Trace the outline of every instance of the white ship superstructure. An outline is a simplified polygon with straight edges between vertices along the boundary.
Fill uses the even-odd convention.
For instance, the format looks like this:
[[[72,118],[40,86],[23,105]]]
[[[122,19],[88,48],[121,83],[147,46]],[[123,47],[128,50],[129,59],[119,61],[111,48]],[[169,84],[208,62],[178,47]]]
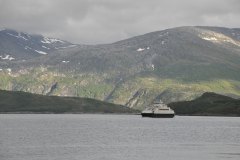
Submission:
[[[141,114],[143,118],[144,117],[149,117],[164,118],[164,117],[166,118],[170,118],[174,117],[175,113],[174,111],[160,100],[161,101],[155,101],[152,105],[148,106],[145,110],[143,110]]]

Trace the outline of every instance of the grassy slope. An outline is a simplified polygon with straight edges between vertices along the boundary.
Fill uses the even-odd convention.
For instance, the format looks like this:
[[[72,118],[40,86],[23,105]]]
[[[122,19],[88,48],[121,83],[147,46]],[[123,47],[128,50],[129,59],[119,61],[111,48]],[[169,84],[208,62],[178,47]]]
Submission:
[[[213,115],[232,116],[240,116],[240,100],[231,98],[229,97],[213,93],[205,93],[197,99],[190,101],[174,102],[169,104],[170,107],[175,110],[176,114],[193,115]]]
[[[240,86],[240,82],[231,80],[223,79],[218,79],[207,81],[186,82],[180,81],[182,80],[167,79],[151,76],[152,77],[146,76],[142,76],[138,77],[135,77],[132,79],[123,83],[119,89],[115,91],[114,95],[113,102],[120,103],[127,100],[131,97],[140,89],[142,89],[146,91],[144,96],[140,97],[137,108],[141,108],[153,101],[153,99],[162,93],[167,91],[167,94],[160,96],[163,101],[167,103],[176,101],[191,100],[199,96],[205,92],[214,92],[227,95],[229,94],[240,95],[240,91],[238,86]]]
[[[113,104],[92,99],[86,98],[67,97],[47,96],[40,95],[22,92],[18,92],[6,91],[0,90],[0,112],[4,113],[9,112],[20,112],[49,113],[132,113],[137,111],[131,109],[124,106],[118,105]]]
[[[147,105],[152,102],[153,99],[161,94],[166,92],[166,94],[162,95],[161,99],[166,103],[177,101],[191,100],[205,92],[214,92],[227,95],[230,94],[240,96],[240,82],[226,79],[216,79],[201,81],[187,82],[182,80],[167,78],[162,78],[152,75],[139,75],[130,77],[122,82],[118,87],[114,89],[114,82],[110,81],[111,77],[107,75],[97,75],[91,74],[85,75],[57,74],[56,72],[52,72],[48,70],[41,71],[40,69],[36,69],[29,73],[15,76],[0,72],[0,89],[9,90],[25,91],[28,92],[42,94],[46,94],[54,83],[57,82],[58,84],[57,88],[50,95],[67,96],[95,98],[93,99],[104,100],[113,89],[114,91],[109,101],[115,103],[125,105],[130,99],[134,97],[135,93],[140,90],[144,91],[143,95],[136,98],[136,102],[133,107],[137,109],[143,109]]]

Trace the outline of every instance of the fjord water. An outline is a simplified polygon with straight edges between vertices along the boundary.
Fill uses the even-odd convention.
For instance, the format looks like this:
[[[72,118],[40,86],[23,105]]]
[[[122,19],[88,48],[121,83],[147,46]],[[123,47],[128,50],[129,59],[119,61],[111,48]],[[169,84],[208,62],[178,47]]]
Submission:
[[[175,160],[200,160],[204,159],[213,160],[225,159],[240,160],[240,118],[234,117],[183,117],[177,116],[171,119],[165,119],[143,118],[137,115],[127,115],[67,114],[60,115],[48,114],[0,114],[0,159],[3,160],[156,160],[160,159]]]

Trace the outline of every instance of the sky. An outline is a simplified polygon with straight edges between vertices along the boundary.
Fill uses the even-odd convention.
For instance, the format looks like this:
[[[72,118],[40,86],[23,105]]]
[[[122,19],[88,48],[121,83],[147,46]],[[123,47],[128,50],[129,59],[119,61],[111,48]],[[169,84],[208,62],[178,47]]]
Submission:
[[[182,26],[217,26],[233,28],[240,28],[240,0],[0,0],[0,28],[8,28],[29,33],[40,34],[46,36],[58,38],[80,44],[98,44],[109,43],[151,32]]]

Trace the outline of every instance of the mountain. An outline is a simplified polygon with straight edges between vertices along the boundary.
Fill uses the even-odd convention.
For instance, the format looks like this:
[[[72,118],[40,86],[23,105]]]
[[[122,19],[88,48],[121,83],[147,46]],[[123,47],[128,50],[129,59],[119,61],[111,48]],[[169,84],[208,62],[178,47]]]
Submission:
[[[142,109],[155,99],[161,99],[166,103],[185,100],[191,100],[199,96],[205,92],[214,92],[235,97],[240,97],[240,76],[239,72],[240,68],[240,29],[235,29],[216,27],[197,27],[180,27],[154,32],[124,40],[110,44],[96,45],[80,45],[55,50],[48,54],[29,58],[24,61],[20,60],[0,60],[0,88],[6,90],[23,91],[47,95],[72,96],[88,97],[124,105],[138,109]]]
[[[204,93],[204,94],[196,99],[191,101],[175,102],[169,104],[170,107],[175,110],[176,114],[185,115],[208,115],[227,116],[240,116],[240,100],[235,99],[222,95],[221,95],[214,93]]]
[[[45,37],[40,35],[33,35],[22,32],[20,32],[13,30],[9,29],[5,29],[0,31],[0,60],[3,61],[17,61],[21,60],[24,61],[33,58],[38,57],[42,55],[51,54],[51,53],[60,49],[77,46],[69,42],[54,38]]]
[[[47,96],[28,93],[22,92],[16,91],[18,92],[0,90],[0,113],[12,113],[16,112],[21,113],[136,113],[137,111],[121,105],[117,105],[92,99],[86,98],[69,97]]]

